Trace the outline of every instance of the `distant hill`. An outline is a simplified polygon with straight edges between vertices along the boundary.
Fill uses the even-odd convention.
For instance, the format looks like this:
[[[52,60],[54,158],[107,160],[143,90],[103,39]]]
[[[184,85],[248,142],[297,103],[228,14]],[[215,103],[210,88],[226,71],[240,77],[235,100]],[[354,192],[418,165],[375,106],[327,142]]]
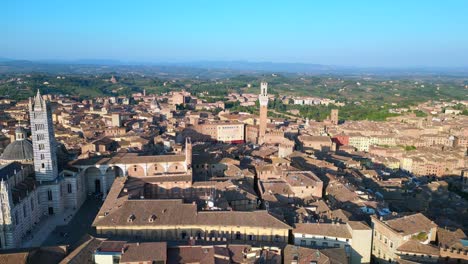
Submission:
[[[184,77],[217,78],[243,74],[250,74],[259,75],[275,73],[315,75],[368,76],[401,76],[405,77],[412,76],[435,76],[442,75],[460,77],[464,77],[468,76],[468,67],[452,68],[435,67],[391,68],[371,68],[299,63],[250,62],[246,61],[206,61],[184,62],[156,62],[152,63],[144,62],[125,62],[117,60],[96,59],[92,59],[69,61],[40,61],[14,60],[6,58],[0,58],[0,73],[18,73],[39,72],[59,74],[94,74],[115,72],[118,73],[137,73],[147,75],[175,77]]]
[[[1,57],[0,58],[0,62],[3,62],[12,61],[12,59]]]

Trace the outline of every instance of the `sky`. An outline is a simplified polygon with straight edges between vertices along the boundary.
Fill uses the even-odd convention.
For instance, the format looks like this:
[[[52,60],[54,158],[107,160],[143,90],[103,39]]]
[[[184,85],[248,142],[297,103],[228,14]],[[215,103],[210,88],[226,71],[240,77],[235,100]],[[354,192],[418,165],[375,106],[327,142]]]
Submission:
[[[132,62],[250,61],[289,62],[368,67],[467,67],[468,61],[468,0],[381,0],[377,1],[355,0],[315,0],[271,0],[267,1],[257,0],[185,0],[148,1],[140,0],[109,1],[99,0],[40,0],[0,0],[0,57],[17,59],[40,60],[61,60],[106,59]]]

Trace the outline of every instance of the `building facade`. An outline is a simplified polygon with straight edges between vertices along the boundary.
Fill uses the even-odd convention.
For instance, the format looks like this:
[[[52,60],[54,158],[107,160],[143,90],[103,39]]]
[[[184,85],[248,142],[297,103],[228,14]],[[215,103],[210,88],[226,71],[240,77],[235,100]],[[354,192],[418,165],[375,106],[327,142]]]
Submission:
[[[296,224],[296,228],[291,232],[293,233],[294,245],[299,246],[315,248],[344,248],[349,253],[350,259],[350,263],[370,263],[371,257],[371,252],[372,230],[369,226],[362,222],[350,221],[346,224],[334,223],[304,223]]]

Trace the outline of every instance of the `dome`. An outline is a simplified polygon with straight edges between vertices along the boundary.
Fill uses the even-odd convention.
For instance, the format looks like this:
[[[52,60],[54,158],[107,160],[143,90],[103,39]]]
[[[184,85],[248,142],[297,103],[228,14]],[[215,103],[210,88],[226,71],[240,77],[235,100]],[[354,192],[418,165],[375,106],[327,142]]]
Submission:
[[[0,157],[0,159],[5,160],[13,160],[17,161],[28,160],[33,160],[33,147],[31,143],[27,140],[23,139],[24,140],[17,140],[9,144],[5,149],[3,153]]]

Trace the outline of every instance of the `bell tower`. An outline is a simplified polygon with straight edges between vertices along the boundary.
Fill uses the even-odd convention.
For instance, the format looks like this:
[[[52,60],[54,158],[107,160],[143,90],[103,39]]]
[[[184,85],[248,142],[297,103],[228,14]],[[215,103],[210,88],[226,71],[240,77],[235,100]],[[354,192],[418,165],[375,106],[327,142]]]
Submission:
[[[263,144],[266,132],[267,124],[268,101],[268,95],[267,91],[268,87],[268,83],[266,82],[262,82],[261,81],[259,98],[260,110],[259,131],[258,144]]]
[[[54,135],[51,111],[48,102],[44,100],[38,89],[36,97],[29,99],[29,108],[32,138],[34,157],[34,167],[36,179],[38,181],[53,181],[58,177],[58,173],[56,149],[55,139]]]

